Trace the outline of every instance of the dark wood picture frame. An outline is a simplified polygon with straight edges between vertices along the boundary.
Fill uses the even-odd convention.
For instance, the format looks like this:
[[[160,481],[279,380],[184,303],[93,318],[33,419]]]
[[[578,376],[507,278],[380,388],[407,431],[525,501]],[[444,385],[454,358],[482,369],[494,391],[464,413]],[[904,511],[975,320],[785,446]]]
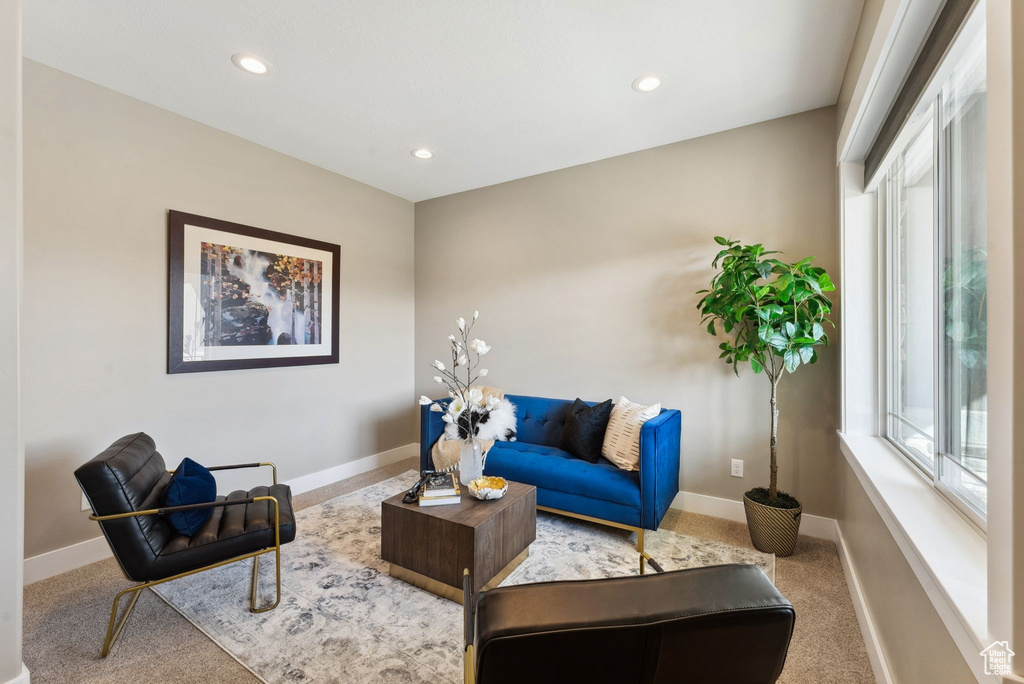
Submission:
[[[177,211],[171,209],[168,213],[168,275],[169,279],[168,300],[168,374],[197,372],[339,363],[340,283],[340,245]],[[331,254],[331,282],[323,286],[331,291],[331,352],[325,355],[211,360],[202,361],[186,360],[184,356],[183,318],[185,265],[185,225],[195,226],[324,251]]]

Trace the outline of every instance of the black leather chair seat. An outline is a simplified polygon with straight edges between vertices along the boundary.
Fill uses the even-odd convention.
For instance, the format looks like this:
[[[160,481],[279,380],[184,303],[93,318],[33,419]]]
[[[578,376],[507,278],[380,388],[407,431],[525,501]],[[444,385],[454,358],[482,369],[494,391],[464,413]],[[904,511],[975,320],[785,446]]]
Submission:
[[[725,565],[634,577],[531,584],[496,588],[480,594],[475,611],[475,665],[479,684],[590,682],[632,682],[640,684],[747,684],[775,682],[783,668],[795,618],[794,609],[758,568],[748,565]]]
[[[274,546],[274,507],[271,501],[214,508],[211,517],[194,536],[176,535],[170,538],[156,559],[153,568],[155,575],[167,576],[189,571],[228,558]],[[279,501],[280,541],[283,545],[295,538],[295,525],[290,488],[282,483],[270,486],[260,486],[248,491],[238,490],[227,495],[217,497],[217,501],[240,500],[263,496],[274,496]]]

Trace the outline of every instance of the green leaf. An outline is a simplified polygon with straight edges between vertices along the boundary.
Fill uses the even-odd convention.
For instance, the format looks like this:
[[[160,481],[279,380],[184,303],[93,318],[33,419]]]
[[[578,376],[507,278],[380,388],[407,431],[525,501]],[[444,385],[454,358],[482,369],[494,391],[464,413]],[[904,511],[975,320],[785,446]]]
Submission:
[[[768,341],[771,334],[772,334],[773,330],[771,326],[767,324],[763,324],[758,327],[758,337],[764,341]]]
[[[787,336],[792,337],[796,334],[796,327],[794,323],[790,322],[786,322],[784,328],[785,326],[785,331]]]
[[[715,242],[721,245],[726,246],[730,245],[730,241],[727,239],[723,237],[719,236],[715,236],[714,238]]]
[[[708,333],[714,336],[718,336],[716,334],[715,327],[715,323],[713,319],[711,322],[709,322],[706,329]]]
[[[769,344],[777,349],[784,349],[788,346],[788,341],[785,336],[777,332],[773,332],[770,336],[768,340]]]
[[[799,355],[802,362],[806,364],[811,362],[811,360],[814,355],[814,351],[812,347],[807,346],[799,348]]]
[[[812,336],[815,341],[820,340],[824,334],[823,326],[819,323],[815,322],[812,327]]]
[[[822,291],[834,291],[835,287],[828,275],[824,273],[818,277],[817,283]]]
[[[771,274],[772,270],[772,266],[768,261],[757,263],[756,269],[759,274],[762,278],[767,279]]]
[[[793,284],[793,276],[788,273],[784,273],[775,280],[773,284],[776,290],[783,290],[787,288]]]
[[[763,366],[755,359],[751,357],[750,362],[751,366],[755,374],[760,374],[763,370]]]
[[[787,350],[784,355],[784,363],[788,372],[793,373],[800,364],[800,356],[795,350]]]
[[[816,294],[821,295],[822,293],[822,288],[816,280],[812,279],[807,279],[806,282],[810,287]]]
[[[755,298],[759,299],[763,297],[770,292],[771,288],[768,286],[764,286],[757,289],[755,293]]]

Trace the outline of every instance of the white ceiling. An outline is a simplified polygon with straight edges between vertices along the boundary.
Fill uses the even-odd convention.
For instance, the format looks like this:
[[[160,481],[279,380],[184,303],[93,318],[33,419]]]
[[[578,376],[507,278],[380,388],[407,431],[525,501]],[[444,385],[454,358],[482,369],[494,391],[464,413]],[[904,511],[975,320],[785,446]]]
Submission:
[[[277,0],[25,0],[23,52],[29,58],[414,201],[501,182],[835,104],[864,0]],[[253,52],[273,64],[274,74],[262,78],[239,71],[229,59],[234,52]],[[640,95],[629,87],[637,75],[662,74],[662,88]],[[437,153],[429,162],[412,158],[411,148],[426,145]]]

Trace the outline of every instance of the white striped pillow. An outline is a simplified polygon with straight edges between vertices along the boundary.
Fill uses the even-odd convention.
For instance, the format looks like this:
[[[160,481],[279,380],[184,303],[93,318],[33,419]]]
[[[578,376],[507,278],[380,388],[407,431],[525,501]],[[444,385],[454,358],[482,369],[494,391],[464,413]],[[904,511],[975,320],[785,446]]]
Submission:
[[[620,469],[638,471],[640,456],[639,446],[641,427],[644,423],[660,414],[661,410],[660,402],[649,407],[634,403],[621,396],[613,407],[606,431],[601,454]]]

